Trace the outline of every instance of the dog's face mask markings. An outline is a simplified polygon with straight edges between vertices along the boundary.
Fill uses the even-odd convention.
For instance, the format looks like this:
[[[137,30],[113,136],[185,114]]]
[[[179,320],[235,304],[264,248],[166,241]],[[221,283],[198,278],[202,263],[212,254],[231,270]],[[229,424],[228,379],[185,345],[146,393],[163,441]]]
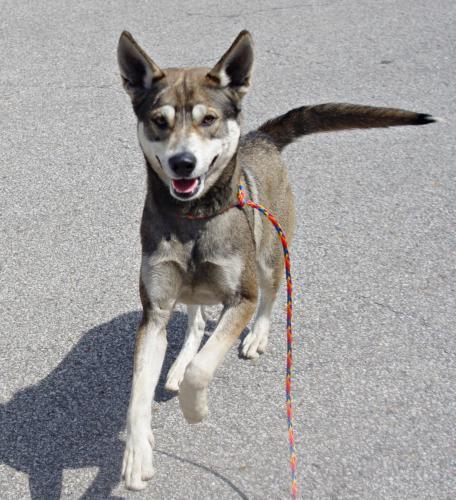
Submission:
[[[237,40],[212,70],[206,68],[161,70],[145,53],[129,34],[122,36],[119,43],[118,58],[124,85],[132,100],[138,120],[138,140],[150,165],[168,187],[172,196],[180,200],[192,200],[199,197],[213,185],[236,152],[240,134],[240,103],[249,86],[253,60],[252,42],[249,36],[245,35]]]
[[[171,194],[175,197],[182,200],[189,200],[198,197],[218,176],[233,156],[237,148],[240,132],[240,128],[236,118],[227,117],[222,109],[198,103],[186,110],[186,106],[176,107],[169,104],[155,108],[150,115],[150,119],[140,119],[138,125],[138,136],[140,144],[149,162],[156,172],[169,187]]]

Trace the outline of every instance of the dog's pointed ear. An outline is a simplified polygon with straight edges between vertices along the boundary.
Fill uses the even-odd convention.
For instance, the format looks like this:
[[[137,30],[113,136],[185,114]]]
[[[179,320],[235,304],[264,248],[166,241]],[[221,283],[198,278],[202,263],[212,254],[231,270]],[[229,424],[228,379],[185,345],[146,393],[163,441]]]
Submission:
[[[119,40],[117,53],[119,66],[124,88],[133,100],[137,99],[146,92],[153,88],[154,84],[165,76],[163,72],[152,60],[139,45],[128,31],[123,31]]]
[[[250,86],[254,60],[253,41],[251,34],[244,30],[237,37],[229,49],[207,75],[207,79],[214,85],[224,88],[227,87],[237,92],[241,98],[248,90]]]

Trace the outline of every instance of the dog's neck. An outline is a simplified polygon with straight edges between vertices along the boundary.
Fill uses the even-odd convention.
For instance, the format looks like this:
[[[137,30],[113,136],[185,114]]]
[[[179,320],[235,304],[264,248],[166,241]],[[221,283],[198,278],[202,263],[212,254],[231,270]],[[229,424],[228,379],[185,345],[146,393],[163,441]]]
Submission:
[[[169,189],[155,172],[146,157],[145,159],[147,168],[147,196],[146,203],[151,202],[154,206],[154,208],[160,212],[179,217],[185,217],[190,216],[198,218],[210,218],[229,208],[232,205],[236,203],[238,187],[241,176],[241,172],[236,153],[224,169],[220,176],[204,195],[194,200],[188,201],[179,201],[171,195]]]

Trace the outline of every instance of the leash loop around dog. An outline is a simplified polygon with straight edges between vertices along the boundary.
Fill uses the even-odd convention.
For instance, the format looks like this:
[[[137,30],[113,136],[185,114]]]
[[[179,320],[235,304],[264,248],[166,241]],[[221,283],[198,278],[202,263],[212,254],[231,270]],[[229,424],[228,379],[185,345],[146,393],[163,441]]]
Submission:
[[[291,482],[291,500],[297,499],[297,459],[295,447],[293,423],[293,414],[291,389],[293,357],[292,354],[292,343],[293,339],[292,324],[293,304],[292,306],[293,293],[291,271],[291,261],[285,234],[276,218],[263,206],[249,199],[246,199],[244,186],[239,183],[238,196],[238,207],[242,209],[247,205],[257,210],[271,222],[277,232],[282,245],[283,250],[287,287],[287,352],[286,375],[286,382],[285,386],[286,394],[286,406],[289,442],[290,454]]]

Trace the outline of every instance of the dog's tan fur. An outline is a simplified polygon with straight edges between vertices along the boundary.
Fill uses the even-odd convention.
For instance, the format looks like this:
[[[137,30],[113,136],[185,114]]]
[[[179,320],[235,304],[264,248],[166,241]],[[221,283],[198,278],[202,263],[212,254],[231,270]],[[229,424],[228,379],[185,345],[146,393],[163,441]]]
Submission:
[[[253,62],[253,45],[250,33],[243,31],[214,68],[160,69],[128,33],[124,32],[119,40],[118,59],[124,87],[130,96],[138,122],[138,135],[147,166],[148,187],[141,226],[142,256],[140,283],[140,294],[144,312],[136,340],[132,391],[127,422],[127,440],[122,472],[128,489],[143,489],[153,473],[152,459],[151,404],[166,350],[166,325],[176,302],[188,305],[189,320],[184,347],[168,374],[167,389],[178,390],[181,409],[188,422],[199,422],[207,415],[207,388],[225,355],[256,312],[253,328],[243,341],[242,354],[248,358],[255,358],[265,350],[269,332],[270,316],[282,275],[281,249],[274,230],[260,215],[248,210],[226,209],[236,201],[237,187],[241,180],[245,184],[248,197],[265,205],[278,217],[291,243],[294,230],[294,203],[286,169],[280,156],[281,149],[301,135],[343,129],[431,123],[434,119],[427,115],[400,110],[341,104],[328,104],[298,108],[267,122],[257,130],[243,137],[239,135],[242,98],[249,89]],[[201,306],[222,303],[223,312],[213,335],[198,353],[198,349],[204,330],[204,311]],[[183,166],[191,168],[186,175],[177,173]],[[202,218],[191,221],[185,217],[189,214]]]

